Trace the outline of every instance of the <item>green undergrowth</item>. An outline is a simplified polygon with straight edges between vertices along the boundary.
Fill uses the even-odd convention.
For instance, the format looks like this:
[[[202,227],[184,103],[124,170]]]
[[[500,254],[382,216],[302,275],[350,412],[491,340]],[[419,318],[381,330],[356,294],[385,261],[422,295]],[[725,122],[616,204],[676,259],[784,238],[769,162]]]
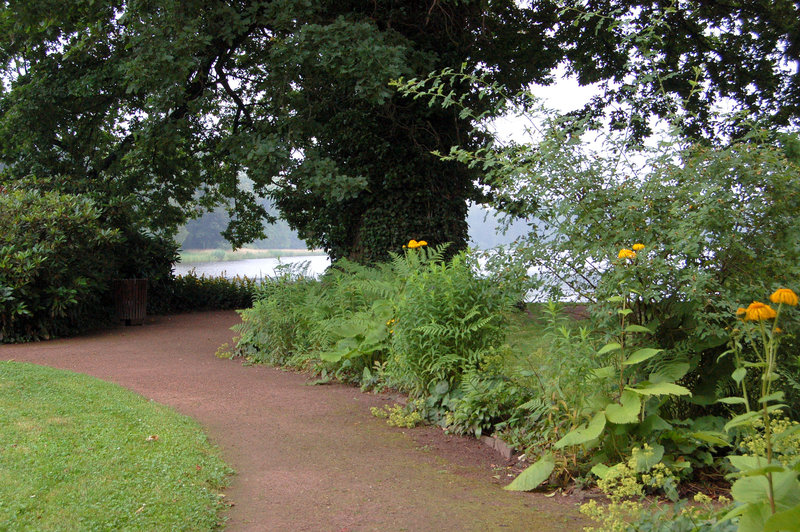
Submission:
[[[479,437],[491,434],[527,455],[531,464],[507,489],[528,491],[544,485],[548,490],[573,484],[595,486],[617,497],[607,509],[586,508],[587,516],[609,515],[608,530],[662,530],[671,514],[690,530],[731,529],[760,530],[763,525],[787,521],[800,510],[797,457],[800,453],[800,427],[791,416],[798,407],[792,357],[795,336],[781,328],[794,328],[795,293],[788,289],[779,289],[769,296],[782,320],[778,329],[775,310],[760,302],[728,314],[727,342],[719,346],[715,365],[704,367],[701,357],[689,357],[668,343],[669,335],[643,310],[638,267],[647,265],[647,248],[639,242],[622,250],[611,266],[619,270],[621,294],[585,306],[552,302],[522,306],[517,303],[523,288],[509,268],[481,270],[475,257],[463,252],[446,262],[441,248],[422,248],[412,240],[407,251],[388,263],[366,266],[340,261],[319,280],[290,269],[258,288],[253,308],[244,311],[233,353],[254,362],[309,370],[322,382],[334,380],[356,384],[366,391],[397,390],[410,396],[407,404],[373,412],[393,425],[410,427],[421,421],[438,425],[450,433]],[[714,492],[731,488],[730,497],[687,507],[682,491],[709,477],[715,479]],[[661,513],[650,511],[643,501],[655,495],[678,502]],[[770,474],[777,484],[769,488]]]
[[[200,426],[193,420],[115,385],[84,375],[23,363],[1,362],[0,371],[0,530],[213,530],[221,527],[224,505],[221,491],[232,471],[220,458],[217,449],[208,442]]]

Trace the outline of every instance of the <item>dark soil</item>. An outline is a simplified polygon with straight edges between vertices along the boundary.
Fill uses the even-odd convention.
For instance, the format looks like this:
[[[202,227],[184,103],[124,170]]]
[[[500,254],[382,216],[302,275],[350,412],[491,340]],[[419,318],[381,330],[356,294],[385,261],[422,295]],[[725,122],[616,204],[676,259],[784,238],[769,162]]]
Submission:
[[[585,523],[577,512],[578,498],[568,496],[510,492],[500,489],[508,480],[510,462],[475,439],[448,435],[434,427],[396,429],[370,414],[369,407],[390,404],[393,397],[361,393],[358,389],[341,385],[308,386],[309,376],[214,357],[219,346],[232,340],[231,326],[240,320],[235,312],[210,312],[151,318],[142,327],[122,327],[78,338],[0,347],[0,359],[32,362],[88,374],[117,383],[201,421],[212,440],[222,448],[224,458],[237,472],[226,494],[229,504],[227,530],[481,530],[517,530],[540,531],[579,530]]]

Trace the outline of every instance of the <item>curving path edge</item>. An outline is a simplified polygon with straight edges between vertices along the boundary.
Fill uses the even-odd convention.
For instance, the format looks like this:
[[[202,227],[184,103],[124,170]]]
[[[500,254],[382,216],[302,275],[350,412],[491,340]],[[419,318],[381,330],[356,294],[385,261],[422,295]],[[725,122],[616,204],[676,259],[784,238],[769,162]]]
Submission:
[[[114,382],[199,420],[208,431],[210,439],[221,447],[223,457],[237,472],[225,494],[231,504],[226,530],[286,531],[301,530],[349,531],[354,530],[520,530],[541,531],[580,530],[583,523],[573,502],[536,494],[508,492],[485,480],[491,452],[476,447],[473,454],[490,453],[479,465],[470,465],[448,456],[446,444],[433,428],[427,431],[429,446],[414,437],[415,431],[395,430],[370,414],[369,407],[387,404],[387,398],[339,385],[309,386],[304,375],[214,357],[219,345],[232,340],[231,326],[240,321],[235,312],[208,312],[150,318],[143,327],[121,327],[77,338],[29,344],[0,346],[0,359],[31,362],[84,373]]]

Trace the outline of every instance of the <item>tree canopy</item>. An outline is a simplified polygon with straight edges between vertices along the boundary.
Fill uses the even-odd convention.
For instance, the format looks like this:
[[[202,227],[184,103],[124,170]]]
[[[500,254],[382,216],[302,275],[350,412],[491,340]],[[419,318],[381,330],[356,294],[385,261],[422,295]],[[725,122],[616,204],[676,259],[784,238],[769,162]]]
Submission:
[[[596,114],[615,103],[628,102],[627,113],[640,119],[637,133],[642,136],[649,134],[648,117],[679,117],[685,133],[695,138],[713,139],[719,136],[739,136],[755,123],[762,127],[785,126],[796,128],[800,122],[800,3],[796,0],[740,0],[706,1],[656,0],[566,0],[557,39],[564,44],[568,70],[576,75],[581,84],[600,83],[604,90],[583,111]],[[714,117],[721,108],[739,112],[739,117],[723,124]],[[616,109],[616,119],[626,114],[626,110]]]
[[[267,216],[256,197],[271,196],[288,221],[310,244],[324,247],[332,255],[373,261],[413,237],[463,246],[467,237],[466,200],[476,195],[479,175],[429,155],[431,150],[478,143],[467,120],[420,102],[403,101],[388,85],[389,80],[465,63],[515,87],[533,80],[546,82],[561,53],[547,32],[558,14],[553,5],[533,20],[512,2],[443,1],[379,2],[258,0],[223,1],[77,0],[70,2],[4,2],[0,22],[0,56],[6,81],[0,104],[0,149],[14,176],[56,177],[50,183],[66,191],[89,193],[114,206],[128,202],[151,230],[168,232],[199,210],[228,200],[231,220],[225,236],[237,245],[259,236]],[[252,193],[238,186],[242,174],[254,182]],[[516,32],[524,26],[528,34],[524,40]]]
[[[7,0],[0,2],[0,64],[3,81],[0,96],[0,160],[8,164],[5,179],[36,175],[38,187],[91,195],[116,225],[135,223],[150,231],[170,234],[188,218],[225,203],[231,218],[224,235],[236,246],[263,235],[263,221],[273,221],[258,199],[269,196],[303,239],[337,257],[376,261],[412,238],[464,247],[467,236],[467,202],[484,194],[480,171],[434,157],[430,151],[448,152],[452,146],[475,148],[486,141],[459,112],[400,96],[388,84],[393,78],[419,76],[448,67],[475,73],[515,90],[531,83],[548,84],[556,67],[565,61],[582,82],[610,81],[609,91],[594,102],[591,111],[600,113],[624,90],[627,77],[635,74],[642,50],[649,50],[663,73],[648,86],[651,91],[664,89],[685,111],[687,124],[699,133],[708,128],[708,107],[721,98],[730,98],[752,113],[778,124],[796,124],[800,105],[798,73],[790,68],[798,56],[797,3],[748,1],[687,3],[598,0],[576,4],[544,0],[521,6],[512,0],[373,0],[72,0],[68,2]],[[612,23],[616,17],[660,19],[644,45]],[[496,108],[466,81],[459,89],[477,111]],[[624,112],[664,115],[670,103],[654,103],[643,96],[642,105]],[[251,190],[240,185],[244,175],[254,182]]]

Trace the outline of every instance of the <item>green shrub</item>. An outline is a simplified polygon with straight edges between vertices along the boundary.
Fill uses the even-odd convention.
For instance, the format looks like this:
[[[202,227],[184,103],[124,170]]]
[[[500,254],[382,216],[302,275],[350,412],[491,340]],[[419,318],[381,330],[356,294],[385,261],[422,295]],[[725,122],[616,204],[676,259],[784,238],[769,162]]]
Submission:
[[[800,276],[800,250],[796,237],[800,229],[800,164],[798,135],[763,130],[754,125],[746,135],[712,144],[691,142],[674,126],[659,136],[658,143],[638,144],[633,140],[643,125],[640,117],[617,121],[621,115],[612,115],[613,126],[599,132],[599,121],[543,110],[529,91],[511,95],[502,87],[487,83],[481,88],[484,96],[495,97],[534,124],[529,144],[501,143],[476,151],[455,148],[441,158],[488,170],[487,184],[493,188],[493,204],[508,220],[527,219],[532,231],[517,242],[510,254],[497,254],[493,261],[514,271],[535,269],[538,282],[554,299],[572,298],[593,303],[593,314],[601,328],[607,329],[616,314],[605,302],[619,292],[624,273],[614,265],[620,251],[640,242],[645,247],[631,263],[635,281],[626,288],[641,293],[630,322],[654,328],[659,347],[669,350],[669,357],[689,363],[690,370],[683,382],[695,392],[691,401],[674,401],[675,412],[691,415],[714,401],[726,367],[716,367],[716,357],[725,349],[727,320],[737,303],[780,286],[787,286]],[[402,92],[458,109],[464,115],[472,113],[455,90],[467,75],[448,70],[402,85]],[[721,129],[734,123],[745,134],[742,116],[715,116]],[[653,105],[664,105],[663,95],[652,94]],[[631,80],[633,93],[642,80]]]
[[[238,328],[240,353],[254,360],[276,364],[313,365],[321,372],[368,387],[389,385],[418,396],[433,398],[428,407],[437,408],[456,393],[462,375],[476,370],[486,353],[500,346],[505,339],[504,314],[519,295],[494,280],[479,276],[475,264],[463,253],[448,262],[442,260],[445,247],[410,249],[402,256],[394,256],[392,262],[370,267],[340,260],[317,282],[301,275],[286,274],[265,282],[253,307],[242,312],[243,324]]]
[[[237,344],[238,354],[256,362],[277,365],[289,364],[299,366],[305,365],[304,357],[310,358],[312,342],[311,336],[314,322],[307,302],[319,283],[301,270],[293,269],[288,265],[274,277],[266,280],[256,289],[254,305],[250,308],[240,311],[242,323],[233,328],[238,333]]]
[[[114,266],[113,255],[108,251],[118,240],[118,234],[102,225],[100,209],[88,198],[69,194],[10,189],[0,193],[0,342],[28,341],[77,333],[91,326],[106,312],[102,305],[102,294],[107,290]]]
[[[716,399],[716,389],[727,368],[715,369],[717,356],[725,349],[730,313],[738,303],[800,278],[800,250],[795,239],[800,229],[800,170],[780,146],[756,136],[724,148],[683,147],[676,141],[654,153],[639,153],[648,160],[645,166],[626,166],[612,156],[595,153],[569,139],[554,123],[522,170],[522,180],[509,181],[502,195],[523,211],[515,214],[537,216],[541,221],[517,249],[517,259],[534,268],[551,292],[591,301],[598,328],[609,330],[615,318],[615,309],[605,301],[620,292],[620,283],[639,293],[630,322],[654,328],[658,347],[669,350],[669,358],[690,364],[690,371],[684,381],[694,392],[693,402],[709,404]],[[624,268],[618,268],[620,250],[629,248],[636,242],[645,246]],[[539,202],[536,212],[519,206]],[[683,403],[682,412],[692,413]]]
[[[124,209],[100,209],[90,198],[37,188],[38,182],[32,178],[0,194],[0,342],[26,341],[76,334],[89,328],[107,323],[114,314],[113,292],[109,289],[113,278],[148,278],[147,313],[152,314],[208,309],[244,308],[251,305],[255,282],[247,279],[228,280],[191,275],[175,279],[171,268],[177,259],[177,244],[169,237],[146,232],[136,223],[132,214]],[[121,231],[107,227],[125,227]]]
[[[477,371],[463,377],[455,398],[448,405],[453,412],[446,416],[446,424],[449,431],[459,434],[469,434],[479,438],[484,434],[489,434],[498,429],[514,429],[520,426],[530,407],[535,405],[531,401],[535,396],[532,390],[515,383],[513,379],[499,374],[489,375]]]
[[[406,261],[394,260],[405,282],[395,302],[396,312],[391,344],[391,356],[388,370],[392,383],[415,395],[432,394],[437,387],[439,395],[458,387],[462,376],[476,370],[488,351],[501,345],[505,340],[504,316],[518,296],[493,279],[478,275],[476,266],[465,253],[460,253],[447,262],[432,260],[428,250],[408,250]],[[417,254],[423,259],[417,263]]]
[[[507,442],[529,453],[537,454],[548,449],[574,426],[577,420],[594,408],[597,403],[604,400],[610,386],[587,385],[595,369],[601,367],[602,361],[596,354],[599,335],[592,329],[588,320],[577,322],[565,315],[562,305],[556,302],[538,305],[538,323],[532,324],[530,316],[520,323],[519,316],[508,330],[509,340],[514,342],[514,347],[497,361],[492,372],[510,380],[517,389],[527,391],[508,420],[499,423],[496,428]],[[526,334],[536,336],[528,341],[523,337],[520,346],[516,342]]]
[[[321,279],[310,309],[315,325],[314,336],[324,371],[332,373],[341,380],[361,384],[365,389],[375,385],[381,385],[372,374],[375,367],[385,361],[388,353],[394,313],[393,300],[402,286],[391,264],[380,264],[368,267],[343,259],[336,262]]]
[[[169,302],[169,311],[174,312],[180,312],[202,310],[214,310],[243,309],[252,306],[258,283],[255,279],[240,276],[230,279],[221,276],[209,277],[202,275],[198,276],[194,270],[186,274],[175,277],[170,286],[171,292]]]
[[[143,229],[129,216],[118,214],[114,222],[116,227],[122,227],[120,241],[109,251],[114,255],[115,267],[114,278],[146,278],[148,282],[147,314],[166,314],[172,311],[171,306],[175,288],[172,268],[178,259],[178,245],[170,236],[153,234]]]

